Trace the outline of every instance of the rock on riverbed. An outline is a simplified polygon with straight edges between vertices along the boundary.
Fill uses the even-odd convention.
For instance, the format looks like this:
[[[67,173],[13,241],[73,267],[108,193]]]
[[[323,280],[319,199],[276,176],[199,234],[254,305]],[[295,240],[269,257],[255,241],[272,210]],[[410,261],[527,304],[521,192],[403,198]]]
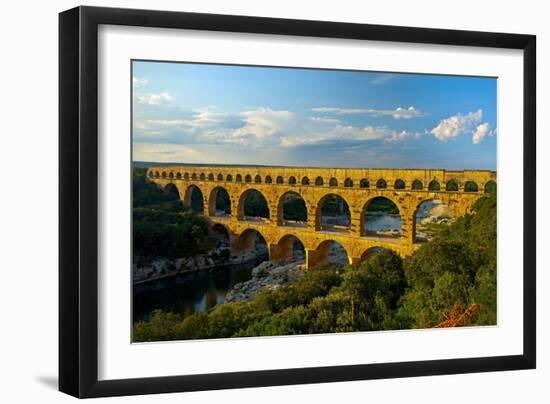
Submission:
[[[271,289],[275,289],[287,283],[290,283],[302,277],[305,273],[305,260],[303,256],[296,256],[280,263],[276,263],[265,261],[253,269],[251,279],[247,281],[235,284],[232,290],[227,293],[225,302],[247,301],[252,300],[259,291],[265,288]]]

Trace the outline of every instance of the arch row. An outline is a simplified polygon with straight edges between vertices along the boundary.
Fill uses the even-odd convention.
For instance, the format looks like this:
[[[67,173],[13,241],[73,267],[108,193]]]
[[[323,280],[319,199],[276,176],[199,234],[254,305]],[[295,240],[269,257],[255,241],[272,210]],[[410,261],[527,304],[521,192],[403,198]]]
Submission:
[[[496,180],[491,178],[486,180],[453,178],[445,180],[435,178],[428,180],[418,178],[410,180],[400,179],[388,179],[384,177],[376,178],[356,178],[346,177],[342,181],[335,177],[316,176],[312,177],[306,175],[302,176],[262,175],[258,174],[242,173],[233,174],[178,171],[158,169],[153,168],[148,171],[148,177],[152,179],[188,180],[227,183],[271,184],[277,185],[298,186],[332,187],[347,188],[372,189],[404,191],[456,192],[470,192],[487,193],[496,188]]]

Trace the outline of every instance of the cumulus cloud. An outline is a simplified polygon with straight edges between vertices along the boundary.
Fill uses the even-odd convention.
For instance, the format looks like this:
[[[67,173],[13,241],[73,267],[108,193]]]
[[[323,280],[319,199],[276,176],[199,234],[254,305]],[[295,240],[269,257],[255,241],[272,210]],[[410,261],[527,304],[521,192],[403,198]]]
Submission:
[[[396,119],[408,119],[426,115],[412,106],[408,108],[398,107],[392,110],[382,109],[347,108],[329,107],[324,107],[312,108],[311,111],[318,113],[324,113],[340,115],[353,114],[361,114],[376,117],[390,116]]]
[[[145,78],[139,78],[135,76],[133,76],[132,81],[133,85],[137,87],[138,86],[143,86],[147,84],[148,82],[149,81]]]
[[[397,130],[384,126],[369,126],[363,127],[344,124],[338,119],[330,117],[318,117],[299,114],[289,111],[261,107],[234,114],[220,113],[210,109],[197,110],[187,117],[176,119],[137,119],[134,123],[136,138],[142,141],[157,141],[192,144],[231,144],[243,146],[292,147],[306,145],[330,144],[341,142],[361,142],[377,140],[385,142],[398,142],[419,134],[413,132]]]
[[[490,125],[486,122],[477,126],[477,127],[473,135],[472,140],[473,143],[476,144],[480,143],[486,136],[491,134]]]
[[[143,95],[138,95],[137,98],[138,103],[142,104],[151,105],[168,105],[172,103],[175,98],[167,92],[163,92],[158,94],[152,94],[154,93]]]
[[[476,144],[480,143],[486,136],[493,135],[488,122],[482,122],[483,118],[483,112],[481,109],[475,112],[470,112],[466,115],[458,114],[444,119],[439,122],[437,126],[430,131],[438,140],[445,141],[455,138],[460,135],[472,135],[472,142]]]

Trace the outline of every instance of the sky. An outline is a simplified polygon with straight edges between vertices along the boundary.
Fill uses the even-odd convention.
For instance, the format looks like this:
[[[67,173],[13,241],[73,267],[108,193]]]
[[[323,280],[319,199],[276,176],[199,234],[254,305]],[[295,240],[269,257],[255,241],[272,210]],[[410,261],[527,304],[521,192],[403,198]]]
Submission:
[[[327,167],[480,169],[496,170],[496,108],[497,78],[371,72],[140,61],[132,61],[133,100],[132,134],[134,161],[215,164],[246,164]]]

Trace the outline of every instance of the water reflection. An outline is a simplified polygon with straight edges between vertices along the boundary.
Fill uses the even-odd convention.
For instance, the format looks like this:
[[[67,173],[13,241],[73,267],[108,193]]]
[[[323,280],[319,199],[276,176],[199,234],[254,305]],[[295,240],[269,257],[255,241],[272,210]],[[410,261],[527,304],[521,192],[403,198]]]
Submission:
[[[195,312],[204,312],[215,306],[224,302],[226,293],[237,283],[251,279],[252,268],[257,264],[253,261],[246,264],[241,264],[238,268],[222,267],[211,270],[179,274],[167,280],[160,281],[149,285],[147,290],[134,290],[133,309],[134,322],[151,320],[153,310],[160,309],[167,312],[179,313],[187,316]]]

